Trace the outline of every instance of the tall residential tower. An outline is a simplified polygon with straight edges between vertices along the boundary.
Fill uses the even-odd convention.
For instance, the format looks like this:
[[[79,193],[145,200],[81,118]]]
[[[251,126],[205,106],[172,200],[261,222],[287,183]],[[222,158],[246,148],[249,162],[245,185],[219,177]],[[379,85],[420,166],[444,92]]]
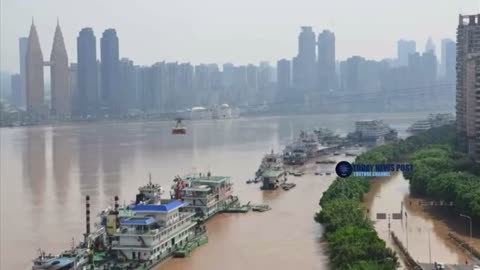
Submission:
[[[62,33],[58,22],[57,22],[51,54],[50,60],[51,72],[51,105],[52,103],[51,110],[53,115],[62,118],[69,118],[71,114],[71,97],[69,81],[69,66],[68,57]]]
[[[480,108],[480,95],[477,95],[477,90],[479,93],[480,78],[477,77],[478,69],[477,65],[480,65],[478,54],[480,51],[480,14],[478,15],[459,15],[459,24],[457,30],[457,57],[456,61],[457,81],[456,106],[456,122],[458,135],[463,143],[464,148],[468,151],[469,155],[477,161],[480,161],[480,141],[477,139],[480,135],[480,124],[477,124],[480,119],[480,111],[476,108]]]
[[[75,104],[75,114],[83,116],[92,115],[92,116],[96,114],[98,107],[98,75],[96,49],[96,38],[92,29],[93,28],[83,28],[80,32],[77,38],[77,73],[78,95]]]
[[[19,52],[20,82],[20,86],[19,91],[16,96],[18,97],[18,99],[15,105],[22,107],[26,106],[26,57],[28,46],[28,37],[22,37],[20,38],[19,39]]]
[[[28,44],[25,59],[26,88],[26,102],[27,112],[34,117],[42,117],[46,116],[47,112],[44,102],[44,71],[43,73],[44,64],[43,57],[37,32],[33,20],[32,22],[28,40]]]
[[[101,96],[101,101],[102,105],[106,107],[107,111],[112,113],[116,113],[119,111],[118,104],[115,103],[117,92],[119,88],[119,41],[115,29],[108,29],[103,32],[101,40],[101,83],[102,87]]]
[[[323,92],[325,92],[336,88],[336,69],[335,46],[335,37],[334,33],[327,30],[325,30],[318,35],[318,51],[317,55],[318,59],[317,64],[317,79],[318,89]]]
[[[397,53],[398,65],[401,66],[407,66],[408,64],[408,59],[410,54],[414,54],[416,51],[416,42],[412,40],[402,40],[404,39],[397,41]]]
[[[298,42],[298,55],[294,58],[293,63],[293,84],[297,91],[310,92],[314,90],[316,82],[316,54],[315,50],[316,46],[316,38],[314,33],[312,27],[308,26],[302,26],[302,31],[299,35]]]

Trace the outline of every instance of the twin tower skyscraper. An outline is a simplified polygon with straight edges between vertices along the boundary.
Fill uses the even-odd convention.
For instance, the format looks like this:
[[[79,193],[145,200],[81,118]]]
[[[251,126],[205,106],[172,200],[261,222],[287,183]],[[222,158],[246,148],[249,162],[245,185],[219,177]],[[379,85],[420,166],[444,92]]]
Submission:
[[[39,118],[46,117],[49,113],[49,106],[45,102],[44,75],[44,67],[49,65],[51,80],[51,115],[61,118],[66,118],[70,117],[71,111],[71,97],[69,81],[69,66],[68,57],[62,33],[58,21],[55,32],[52,49],[49,61],[44,61],[37,31],[34,23],[32,19],[28,41],[27,50],[25,58],[25,63],[26,103],[27,111],[32,117]]]
[[[76,116],[94,115],[102,108],[108,112],[115,112],[118,101],[115,94],[118,87],[119,78],[119,53],[118,38],[115,29],[108,29],[104,31],[101,41],[101,64],[100,69],[96,54],[96,39],[91,28],[85,28],[81,30],[77,39],[77,49],[78,63],[69,66],[68,57],[61,29],[58,22],[56,28],[49,62],[44,60],[35,24],[32,19],[24,60],[21,56],[25,69],[25,85],[26,107],[28,114],[35,119],[43,119],[47,117],[53,117],[59,119],[64,119]],[[50,67],[51,95],[50,104],[45,103],[44,70],[45,66]]]

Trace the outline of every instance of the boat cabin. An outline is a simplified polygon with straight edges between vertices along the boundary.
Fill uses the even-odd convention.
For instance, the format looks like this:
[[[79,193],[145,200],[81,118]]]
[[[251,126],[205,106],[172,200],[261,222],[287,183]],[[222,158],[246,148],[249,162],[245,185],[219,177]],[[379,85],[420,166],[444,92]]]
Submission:
[[[184,202],[177,200],[162,200],[157,204],[138,204],[130,205],[128,211],[121,210],[120,213],[125,215],[119,217],[119,226],[112,238],[112,250],[118,251],[119,257],[123,257],[129,260],[138,260],[142,261],[162,258],[187,241],[194,236],[196,223],[192,219],[195,214],[179,211],[186,206]]]
[[[232,196],[232,185],[230,177],[214,176],[207,174],[206,176],[202,176],[191,178],[189,186],[182,189],[182,198],[187,204],[185,208],[189,211],[203,217],[208,217],[219,211],[229,200]]]
[[[283,170],[266,170],[262,175],[262,185],[261,189],[264,190],[271,190],[276,189],[279,187],[280,183],[284,181],[286,176],[286,172]]]

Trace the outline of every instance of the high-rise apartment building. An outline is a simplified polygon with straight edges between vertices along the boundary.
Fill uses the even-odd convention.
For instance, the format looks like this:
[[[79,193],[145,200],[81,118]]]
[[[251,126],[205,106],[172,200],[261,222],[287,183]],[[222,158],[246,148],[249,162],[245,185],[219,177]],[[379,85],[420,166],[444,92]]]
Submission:
[[[26,84],[26,102],[27,112],[34,117],[44,117],[47,113],[47,109],[44,103],[44,62],[39,40],[35,25],[32,20],[28,41],[25,64]]]
[[[416,42],[412,40],[402,40],[404,39],[397,41],[397,53],[398,65],[401,66],[407,66],[408,64],[408,58],[410,54],[414,54],[416,51]]]
[[[78,103],[79,96],[78,85],[78,67],[77,63],[71,63],[68,70],[69,70],[69,89],[71,97],[71,110],[72,116],[78,115],[77,112],[80,111],[76,107]]]
[[[291,86],[291,64],[290,60],[282,59],[277,62],[277,87],[280,92],[287,91]]]
[[[327,30],[325,30],[318,35],[317,59],[317,83],[319,91],[325,92],[336,88],[336,81],[335,60],[336,62],[335,53],[335,37],[334,33]]]
[[[316,82],[316,38],[314,33],[312,27],[308,26],[302,26],[302,31],[299,35],[298,42],[298,55],[294,58],[293,71],[293,83],[296,90],[303,92],[310,92],[314,90]]]
[[[83,28],[79,33],[77,40],[77,71],[78,95],[75,100],[75,113],[82,116],[92,115],[96,115],[98,108],[99,90],[98,86],[99,82],[96,48],[96,38],[92,29],[93,28]]]
[[[16,106],[21,106],[19,105],[21,102],[21,75],[19,74],[15,74],[11,75],[11,89],[10,98],[11,104],[15,105]]]
[[[102,105],[106,107],[107,111],[114,113],[118,113],[119,108],[114,107],[118,104],[115,104],[115,96],[119,87],[119,42],[116,31],[115,29],[108,29],[103,32],[101,40],[101,83],[102,87],[101,94],[101,99]]]
[[[136,78],[134,65],[133,61],[127,58],[122,58],[119,63],[119,86],[118,93],[114,97],[118,113],[123,114],[127,114],[129,109],[133,109],[135,107],[136,99]]]
[[[18,97],[18,102],[17,106],[24,107],[26,103],[26,57],[28,45],[28,37],[22,37],[20,38],[19,39],[19,60],[20,74],[19,72],[20,78],[20,89]]]
[[[71,97],[69,81],[69,66],[68,57],[62,33],[59,24],[57,22],[51,54],[50,60],[51,80],[51,111],[54,116],[61,118],[69,118],[71,114]]]
[[[480,15],[459,15],[459,24],[457,28],[457,48],[456,69],[457,73],[456,112],[456,122],[458,135],[462,142],[464,149],[468,150],[469,155],[476,160],[480,160],[480,143],[478,140],[480,133],[480,129],[476,124],[480,118],[480,114],[477,113],[477,105],[476,92],[479,78],[477,78],[479,62],[478,52],[480,54]]]
[[[429,37],[426,43],[425,47],[425,51],[424,51],[425,53],[432,52],[434,56],[435,54],[436,56],[436,47],[431,37]]]
[[[450,39],[446,39],[442,41],[442,42],[441,75],[447,83],[448,84],[453,84],[455,83],[456,73],[456,43]]]
[[[447,53],[447,48],[455,47],[455,43],[453,40],[449,39],[442,39],[441,44],[441,50],[440,67],[438,72],[440,77],[443,78],[447,77],[446,76],[446,64],[448,52]],[[454,52],[455,54],[455,49]],[[452,45],[453,43],[453,47]]]

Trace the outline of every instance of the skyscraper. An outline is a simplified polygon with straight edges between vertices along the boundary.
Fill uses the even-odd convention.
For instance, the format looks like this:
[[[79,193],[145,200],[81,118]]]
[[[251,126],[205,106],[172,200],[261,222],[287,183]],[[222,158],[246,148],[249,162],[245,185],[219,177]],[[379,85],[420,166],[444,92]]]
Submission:
[[[336,81],[335,60],[336,62],[335,53],[335,37],[334,33],[327,30],[325,30],[318,35],[318,51],[317,55],[318,59],[317,64],[317,81],[319,91],[327,91],[336,88]]]
[[[293,75],[293,80],[294,86],[298,91],[307,92],[313,91],[315,87],[316,79],[315,80],[316,74],[316,54],[315,50],[316,46],[316,41],[315,34],[310,26],[301,27],[302,31],[299,35],[298,42],[298,55],[294,58]]]
[[[180,92],[176,94],[178,100],[177,104],[182,108],[189,108],[193,107],[193,85],[194,71],[194,67],[189,63],[183,63],[179,65],[179,72],[178,72],[180,84],[179,86]]]
[[[78,83],[78,67],[77,63],[71,63],[69,69],[69,89],[71,97],[71,106],[72,114],[79,112],[78,108],[74,107],[78,105],[78,102],[75,102],[79,100]]]
[[[246,90],[247,92],[246,97],[249,104],[255,104],[257,101],[259,86],[260,88],[259,81],[260,77],[259,79],[260,72],[258,67],[250,63],[247,67],[247,86]]]
[[[132,109],[135,105],[136,95],[136,91],[135,70],[133,61],[127,58],[122,58],[119,63],[119,78],[120,82],[118,92],[115,96],[116,103],[120,113],[124,114],[128,112],[128,109]]]
[[[245,98],[245,94],[244,89],[248,88],[247,87],[247,67],[245,66],[237,66],[234,70],[233,76],[232,97],[232,102],[230,103],[245,105],[246,103]]]
[[[20,79],[20,89],[19,93],[18,100],[19,103],[15,105],[22,107],[25,106],[26,102],[26,57],[28,45],[28,37],[22,37],[20,38],[19,39],[19,47]]]
[[[106,107],[107,111],[114,113],[118,113],[118,108],[115,108],[115,96],[119,87],[119,43],[117,35],[115,29],[108,29],[103,32],[101,40],[101,86],[102,84],[101,99],[102,105]]]
[[[471,56],[480,52],[480,15],[459,15],[459,24],[457,28],[457,56],[456,60],[457,82],[456,107],[456,121],[458,136],[463,144],[464,149],[468,151],[469,155],[479,161],[480,149],[477,145],[480,133],[475,123],[480,119],[480,113],[477,113],[477,109],[480,105],[475,97],[476,87],[475,77],[477,60],[477,56]]]
[[[452,70],[452,63],[453,65],[453,73],[455,69],[455,59],[456,49],[455,47],[456,45],[454,41],[450,39],[443,39],[441,43],[441,64],[439,72],[440,76],[444,78],[447,82],[448,81],[447,76],[447,69],[451,69],[449,71],[451,74]],[[452,77],[450,73],[450,81]]]
[[[96,38],[92,29],[93,28],[83,28],[80,32],[77,38],[77,72],[78,92],[78,96],[75,101],[76,105],[76,113],[85,116],[89,114],[94,115],[96,114],[98,107],[98,75],[96,49]]]
[[[453,42],[450,42],[446,43],[445,50],[445,59],[444,63],[445,73],[445,79],[448,84],[455,84],[456,80],[456,43],[452,41]]]
[[[204,64],[199,64],[201,65],[196,65],[194,68],[194,87],[195,97],[194,104],[197,106],[206,104],[208,99],[208,94],[210,82],[209,81],[209,73],[208,66]]]
[[[274,70],[268,61],[261,61],[258,70],[258,93],[256,103],[263,102],[270,102],[273,98],[273,91],[275,90],[273,82],[274,82]]]
[[[11,76],[11,87],[10,100],[12,104],[16,106],[21,106],[19,105],[21,102],[21,75],[19,74],[15,74]]]
[[[26,98],[27,112],[35,117],[44,117],[47,113],[45,108],[44,99],[44,74],[43,70],[44,64],[43,57],[36,28],[32,20],[28,41],[25,64],[26,70]]]
[[[435,54],[436,56],[436,47],[431,37],[429,37],[426,43],[425,47],[425,51],[424,51],[425,53],[432,52],[434,56]]]
[[[279,91],[287,91],[291,86],[291,64],[290,60],[282,59],[277,62],[277,86]]]
[[[51,85],[52,93],[51,91],[52,114],[62,118],[68,118],[71,114],[71,97],[69,81],[69,65],[68,58],[62,33],[58,21],[57,22],[50,59],[51,71]]]
[[[232,90],[233,82],[233,78],[235,70],[235,66],[231,63],[224,63],[222,69],[222,77],[223,93],[221,94],[221,98],[222,102],[231,103],[234,97],[233,96]]]
[[[401,66],[407,66],[408,64],[408,58],[410,54],[414,54],[416,51],[416,42],[412,40],[402,40],[404,39],[397,41],[397,53],[398,65]]]

